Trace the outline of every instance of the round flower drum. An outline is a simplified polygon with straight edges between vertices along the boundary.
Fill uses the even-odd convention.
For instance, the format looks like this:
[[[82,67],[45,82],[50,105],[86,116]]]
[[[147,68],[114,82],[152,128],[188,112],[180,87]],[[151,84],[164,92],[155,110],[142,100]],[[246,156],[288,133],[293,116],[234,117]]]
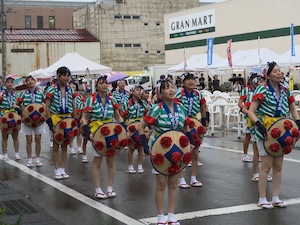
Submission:
[[[0,129],[1,129],[3,133],[11,134],[16,133],[21,129],[21,125],[22,121],[20,116],[17,113],[13,112],[8,112],[3,114],[0,120]]]
[[[190,118],[191,121],[189,125],[190,131],[192,135],[194,141],[195,147],[196,148],[200,147],[201,144],[203,140],[204,136],[204,135],[206,132],[206,127],[202,125],[200,121],[194,118]]]
[[[295,121],[291,119],[282,118],[273,123],[270,127],[267,132],[267,139],[264,143],[265,151],[266,149],[267,153],[273,156],[281,156],[285,154],[289,154],[292,150],[292,149],[296,142],[299,138],[299,130],[297,125]]]
[[[188,137],[184,133],[177,131],[167,131],[160,135],[153,144],[151,150],[152,154],[151,161],[153,166],[155,170],[164,175],[173,175],[177,174],[183,170],[192,159],[190,143]]]
[[[72,118],[70,117],[66,117],[59,121],[53,130],[54,140],[60,145],[68,145],[74,138],[74,137],[78,135],[79,131],[78,126],[78,122]]]
[[[127,127],[127,131],[129,135],[128,142],[127,146],[131,149],[142,149],[142,146],[140,142],[140,137],[138,132],[138,128],[141,123],[142,122],[132,122],[134,123],[130,123]],[[151,133],[149,128],[147,126],[145,129],[145,135],[148,142]]]
[[[24,124],[29,127],[33,127],[34,128],[39,126],[45,122],[46,118],[46,111],[45,107],[41,104],[35,103],[33,103],[28,105],[23,109],[21,117]]]
[[[98,128],[94,134],[93,138],[94,138],[93,146],[96,151],[101,155],[103,156],[112,157],[116,154],[120,152],[124,147],[126,147],[128,142],[127,137],[127,133],[124,127],[118,123],[112,122],[110,123],[106,123],[102,125]]]

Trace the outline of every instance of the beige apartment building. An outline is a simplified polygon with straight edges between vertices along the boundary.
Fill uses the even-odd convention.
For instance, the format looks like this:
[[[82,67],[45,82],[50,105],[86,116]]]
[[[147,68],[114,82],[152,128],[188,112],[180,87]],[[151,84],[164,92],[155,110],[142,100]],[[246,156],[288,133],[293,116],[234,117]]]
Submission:
[[[105,65],[120,71],[128,71],[143,70],[144,65],[165,63],[165,47],[164,14],[197,7],[199,6],[199,0],[109,0],[97,1],[94,5],[90,5],[73,13],[74,29],[86,29],[96,36],[100,40],[101,46],[101,62]]]

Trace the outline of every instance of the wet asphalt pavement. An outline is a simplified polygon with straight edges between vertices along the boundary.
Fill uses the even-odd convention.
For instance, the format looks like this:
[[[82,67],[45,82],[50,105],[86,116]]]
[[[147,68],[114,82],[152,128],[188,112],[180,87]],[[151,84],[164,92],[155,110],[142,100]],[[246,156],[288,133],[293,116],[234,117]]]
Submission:
[[[71,178],[59,181],[53,180],[54,170],[51,151],[49,147],[48,134],[42,136],[42,151],[41,155],[43,166],[38,168],[34,167],[30,169],[26,167],[25,137],[20,136],[20,154],[22,159],[17,162],[10,160],[6,162],[0,161],[0,206],[11,204],[16,210],[9,211],[5,217],[0,219],[10,225],[17,220],[19,213],[18,209],[26,209],[21,224],[35,225],[39,224],[63,224],[67,225],[80,224],[96,225],[147,224],[155,223],[157,214],[154,203],[154,191],[155,179],[151,171],[152,167],[148,157],[144,156],[144,174],[127,174],[127,151],[123,150],[116,157],[116,171],[114,187],[118,197],[104,200],[97,200],[93,198],[94,190],[91,174],[92,158],[93,154],[92,145],[88,144],[88,155],[89,163],[81,163],[81,155],[68,155],[66,170]],[[237,132],[225,132],[218,130],[214,136],[207,135],[201,148],[200,160],[204,165],[198,169],[198,178],[203,183],[203,187],[194,187],[179,190],[176,212],[176,217],[182,225],[219,225],[228,224],[233,225],[268,224],[276,225],[291,224],[300,224],[300,179],[299,175],[300,167],[300,152],[298,148],[294,149],[292,153],[285,157],[281,190],[281,198],[287,201],[288,207],[284,209],[262,210],[257,207],[258,195],[257,183],[251,181],[252,173],[252,163],[242,163],[242,139],[237,139]],[[101,169],[102,190],[106,191],[106,164],[104,159]],[[14,155],[11,138],[9,144],[9,154],[12,159]],[[268,199],[271,199],[272,183],[268,183]],[[190,168],[187,168],[185,172],[186,181],[189,182]],[[134,153],[135,167],[137,166],[137,157]],[[165,200],[165,214],[167,214],[167,204]],[[252,153],[251,145],[248,152]]]

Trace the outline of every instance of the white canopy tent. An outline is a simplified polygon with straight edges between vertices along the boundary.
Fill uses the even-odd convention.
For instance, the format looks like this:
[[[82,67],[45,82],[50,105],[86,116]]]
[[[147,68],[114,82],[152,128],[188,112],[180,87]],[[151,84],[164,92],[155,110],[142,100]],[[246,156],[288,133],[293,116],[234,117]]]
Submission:
[[[45,69],[40,69],[29,73],[29,75],[31,75],[35,77],[36,78],[48,78],[56,75],[56,72],[59,67],[65,66],[70,69],[72,75],[83,75],[87,73],[88,70],[90,74],[95,74],[108,73],[112,72],[112,68],[104,66],[89,60],[83,57],[74,51],[73,53],[68,53],[63,56],[63,57],[53,64],[47,68]]]
[[[291,66],[300,65],[300,45],[296,45],[295,48],[295,56],[291,56],[291,49],[281,55],[280,55],[276,58],[273,60],[280,66]]]
[[[184,62],[181,63],[168,69],[168,72],[187,71],[197,71],[211,69],[215,69],[219,67],[220,63],[222,63],[225,59],[221,57],[216,54],[213,54],[213,61],[212,65],[207,66],[207,54],[197,54],[199,55],[194,55],[188,59],[186,61],[186,67],[184,66]]]

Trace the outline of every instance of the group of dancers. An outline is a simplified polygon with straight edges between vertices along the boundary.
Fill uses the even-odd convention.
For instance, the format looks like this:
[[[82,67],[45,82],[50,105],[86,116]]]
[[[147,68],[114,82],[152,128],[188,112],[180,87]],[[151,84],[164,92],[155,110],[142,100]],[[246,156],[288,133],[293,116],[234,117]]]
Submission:
[[[110,94],[106,76],[98,76],[95,85],[95,92],[83,99],[76,91],[76,84],[70,80],[71,72],[67,67],[62,67],[57,70],[56,82],[47,88],[45,93],[36,87],[36,81],[31,75],[26,78],[27,88],[17,95],[12,89],[14,81],[11,77],[6,78],[5,87],[0,96],[3,159],[8,161],[7,144],[8,135],[12,134],[15,151],[15,159],[20,160],[18,135],[21,124],[22,132],[26,137],[26,149],[28,157],[27,166],[33,167],[32,147],[33,133],[36,146],[36,153],[35,162],[36,166],[43,166],[40,159],[41,145],[41,136],[44,132],[43,121],[48,125],[53,142],[54,178],[58,180],[69,178],[65,168],[67,157],[67,148],[69,144],[73,148],[72,141],[77,136],[78,152],[83,154],[83,162],[88,162],[86,155],[86,145],[88,141],[92,142],[94,148],[93,152],[92,178],[95,189],[94,197],[100,199],[113,198],[117,195],[113,187],[115,172],[115,154],[128,145],[128,174],[144,173],[143,158],[145,154],[150,156],[156,180],[154,199],[158,215],[156,224],[180,225],[174,215],[178,188],[201,187],[202,183],[197,178],[197,172],[199,149],[205,132],[209,125],[210,116],[206,102],[200,91],[196,89],[196,76],[191,73],[185,73],[180,77],[182,82],[182,89],[177,90],[172,80],[167,77],[162,76],[153,90],[157,100],[153,103],[149,101],[149,92],[138,85],[133,86],[129,91],[125,90],[125,80],[118,81],[118,88]],[[249,142],[252,135],[254,153],[253,164],[253,181],[258,181],[259,193],[259,207],[270,209],[274,207],[286,207],[286,203],[279,198],[282,164],[284,155],[290,152],[293,145],[298,139],[300,122],[299,116],[295,108],[294,100],[288,88],[280,84],[281,75],[280,69],[275,62],[271,62],[261,71],[251,71],[248,76],[248,86],[244,90],[239,103],[241,110],[245,115],[246,141]],[[102,190],[101,185],[100,172],[103,157],[106,161],[107,171],[107,191]],[[272,204],[266,199],[266,184],[271,178],[273,182],[273,191]],[[189,185],[183,177],[184,169],[191,161],[191,175]],[[164,211],[164,193],[167,186],[168,193],[168,216],[166,221]],[[134,167],[133,151],[138,150],[138,160],[137,171]],[[295,121],[291,121],[286,118],[290,112]],[[83,144],[81,149],[81,139],[79,135],[83,135]],[[274,126],[275,122],[280,122],[279,127]],[[272,178],[268,173],[273,168]],[[259,170],[259,158],[262,162]]]

